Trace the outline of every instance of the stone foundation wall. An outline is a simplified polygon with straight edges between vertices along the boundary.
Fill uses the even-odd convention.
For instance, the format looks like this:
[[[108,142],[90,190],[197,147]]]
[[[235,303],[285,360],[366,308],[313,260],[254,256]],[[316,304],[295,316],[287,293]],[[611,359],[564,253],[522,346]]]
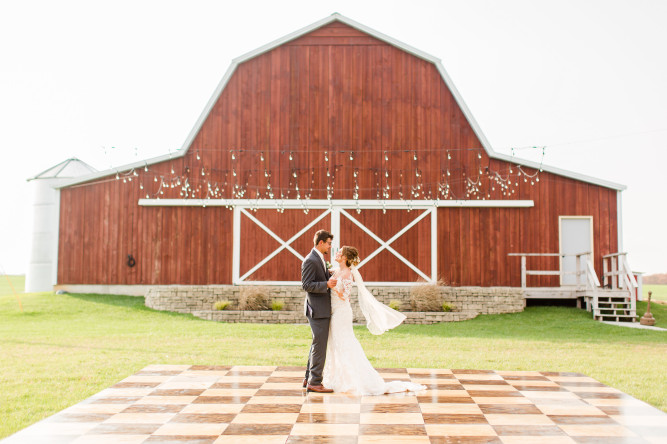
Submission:
[[[220,286],[174,286],[154,287],[149,289],[145,297],[145,305],[153,309],[192,314],[203,319],[224,322],[281,323],[307,323],[303,312],[305,293],[299,286],[264,286],[270,301],[281,301],[284,305],[283,311],[238,311],[238,303],[241,286]],[[495,314],[521,312],[525,306],[524,292],[519,288],[503,287],[439,287],[442,300],[454,308],[451,312],[412,312],[410,304],[410,287],[368,287],[372,294],[380,301],[388,305],[392,301],[399,302],[399,308],[407,317],[405,324],[428,324],[472,319],[480,314]],[[355,323],[365,322],[357,303],[356,287],[353,287],[351,299]],[[231,303],[227,310],[221,311],[213,309],[216,301],[229,300]]]

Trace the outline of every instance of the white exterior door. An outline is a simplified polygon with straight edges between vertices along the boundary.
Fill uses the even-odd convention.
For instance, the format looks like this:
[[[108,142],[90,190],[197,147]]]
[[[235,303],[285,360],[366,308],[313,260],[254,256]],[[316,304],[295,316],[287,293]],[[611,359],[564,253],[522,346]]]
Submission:
[[[581,253],[589,253],[593,254],[593,220],[592,216],[562,216],[559,218],[560,234],[560,254],[575,255]],[[576,271],[576,256],[566,256],[561,258],[561,271],[565,273]],[[576,285],[576,274],[563,274],[561,280],[561,285],[565,286],[570,285]],[[583,261],[581,267],[586,266]]]

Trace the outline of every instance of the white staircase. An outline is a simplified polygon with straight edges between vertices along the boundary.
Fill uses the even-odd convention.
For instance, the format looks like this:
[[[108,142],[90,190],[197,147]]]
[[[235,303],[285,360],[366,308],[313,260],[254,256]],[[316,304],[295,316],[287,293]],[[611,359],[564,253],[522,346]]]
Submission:
[[[616,253],[603,256],[603,266],[604,284],[602,288],[595,287],[587,289],[586,293],[587,309],[592,312],[595,320],[606,321],[636,322],[637,318],[634,293],[638,285],[626,258],[627,253]]]
[[[592,310],[594,319],[599,321],[636,322],[637,318],[636,309],[634,299],[630,297],[627,290],[619,290],[599,289],[596,300],[592,305]]]

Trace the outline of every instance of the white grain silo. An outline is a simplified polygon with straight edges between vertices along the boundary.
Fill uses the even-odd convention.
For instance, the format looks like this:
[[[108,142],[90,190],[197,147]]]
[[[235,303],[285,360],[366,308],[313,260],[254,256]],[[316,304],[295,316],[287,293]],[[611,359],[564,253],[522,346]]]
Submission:
[[[57,274],[57,260],[60,192],[56,187],[68,180],[96,172],[94,168],[76,158],[70,158],[29,179],[33,189],[33,213],[31,243],[28,266],[25,283],[25,292],[32,292],[51,291],[56,282]]]

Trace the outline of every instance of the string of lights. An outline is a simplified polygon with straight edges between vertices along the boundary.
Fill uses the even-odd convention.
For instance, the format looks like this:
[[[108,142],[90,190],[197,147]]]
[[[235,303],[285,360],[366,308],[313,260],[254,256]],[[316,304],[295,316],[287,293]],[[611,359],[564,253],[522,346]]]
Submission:
[[[126,184],[135,181],[146,199],[173,198],[177,196],[184,199],[235,199],[274,200],[278,211],[283,212],[280,201],[290,199],[300,200],[304,212],[309,212],[308,203],[312,196],[329,199],[352,197],[359,213],[362,208],[362,196],[366,199],[389,200],[397,196],[400,200],[412,201],[425,200],[490,199],[515,195],[521,181],[535,185],[542,170],[542,161],[532,174],[518,164],[501,162],[501,169],[493,172],[490,161],[484,162],[481,148],[436,150],[440,155],[436,160],[429,154],[435,150],[411,149],[389,150],[329,150],[315,152],[299,149],[283,150],[276,152],[267,150],[232,149],[227,151],[226,169],[205,166],[202,156],[206,150],[195,150],[187,161],[192,162],[177,173],[173,161],[169,166],[169,174],[165,174],[145,163],[143,167],[116,172],[114,178],[77,185],[84,186],[115,180]],[[462,151],[476,151],[475,163],[462,165],[463,160],[451,155]],[[377,165],[370,167],[360,167],[359,162],[368,160],[369,152],[381,153]],[[308,159],[317,164],[317,168],[297,166],[299,159],[306,152]],[[434,162],[441,162],[439,171],[433,167]],[[336,186],[337,180],[343,180],[346,186]],[[400,161],[404,169],[391,166]],[[541,147],[543,160],[546,147]],[[312,158],[321,156],[322,163]],[[402,154],[398,159],[396,153]]]

